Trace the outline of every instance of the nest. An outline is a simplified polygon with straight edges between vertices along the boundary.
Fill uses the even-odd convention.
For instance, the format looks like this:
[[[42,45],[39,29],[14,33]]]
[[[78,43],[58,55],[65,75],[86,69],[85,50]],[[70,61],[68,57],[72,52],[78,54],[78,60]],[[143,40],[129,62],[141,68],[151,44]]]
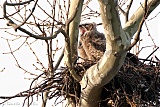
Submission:
[[[157,107],[159,104],[160,106],[160,71],[159,73],[160,67],[158,63],[154,63],[144,64],[141,62],[139,60],[137,64],[134,64],[130,59],[126,59],[125,62],[118,73],[117,74],[112,80],[112,81],[104,86],[102,93],[103,93],[102,98],[103,100],[101,104],[102,105],[101,107],[145,107]]]
[[[153,63],[145,64],[132,54],[127,54],[127,58],[126,58],[124,63],[120,70],[117,74],[109,83],[105,85],[102,91],[101,101],[99,101],[100,103],[100,107],[134,107],[141,106],[145,107],[152,106],[156,106],[160,105],[160,71],[159,73],[160,67],[157,61],[157,63]],[[78,103],[80,96],[80,84],[74,80],[71,76],[69,72],[69,68],[66,67],[61,69],[62,70],[61,75],[61,81],[58,93],[65,98],[71,97],[73,99]],[[83,63],[76,63],[73,69],[82,76],[88,68],[94,64],[96,63],[89,61],[87,61]]]

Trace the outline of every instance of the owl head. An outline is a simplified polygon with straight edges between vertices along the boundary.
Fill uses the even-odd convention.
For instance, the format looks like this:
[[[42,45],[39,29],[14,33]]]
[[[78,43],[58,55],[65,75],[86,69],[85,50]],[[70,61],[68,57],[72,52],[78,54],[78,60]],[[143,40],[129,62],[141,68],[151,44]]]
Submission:
[[[96,26],[97,28],[97,24],[94,22],[92,23],[87,23],[81,24],[79,25],[80,35],[83,35],[86,31],[97,30]]]

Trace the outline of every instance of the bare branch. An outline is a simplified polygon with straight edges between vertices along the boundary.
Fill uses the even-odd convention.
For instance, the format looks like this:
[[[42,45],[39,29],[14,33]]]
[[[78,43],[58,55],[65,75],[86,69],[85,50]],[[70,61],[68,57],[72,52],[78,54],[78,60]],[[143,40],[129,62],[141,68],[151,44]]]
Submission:
[[[16,49],[9,52],[2,53],[4,54],[8,54],[13,53],[19,50],[26,42],[28,38],[26,38],[24,42]],[[17,39],[16,37],[15,41]],[[7,41],[8,43],[8,38]],[[20,37],[19,36],[19,38],[20,38]],[[13,40],[12,39],[12,41],[13,41]]]
[[[130,2],[128,6],[127,7],[126,15],[125,18],[125,22],[127,22],[128,21],[129,13],[131,7],[133,2],[133,0],[130,0]]]
[[[17,31],[17,27],[18,28],[26,23],[27,21],[33,13],[37,4],[38,0],[36,0],[34,5],[31,11],[31,12],[25,20],[19,25],[18,24],[16,29],[15,27],[15,31]]]
[[[149,0],[145,0],[145,5],[144,10],[145,12],[141,21],[139,25],[138,30],[133,42],[129,47],[128,50],[131,50],[133,46],[137,44],[137,43],[140,39],[140,35],[143,24],[147,17],[148,12],[149,8],[148,9],[147,2]]]
[[[127,10],[125,11],[118,5],[119,10],[122,12],[125,17],[125,23],[128,21],[129,13],[131,7],[133,2],[133,0],[130,0],[129,6],[128,4],[127,6]]]
[[[148,58],[152,55],[153,55],[153,53],[157,51],[159,48],[158,46],[152,53],[151,52],[149,56],[148,54],[148,57],[144,60],[142,64],[144,64],[145,61],[149,59]]]
[[[55,66],[54,67],[55,71],[57,69],[61,62],[64,55],[64,48]]]
[[[8,20],[8,21],[7,25],[10,26],[12,26],[15,30],[19,29],[18,30],[22,31],[22,32],[27,34],[31,37],[36,38],[34,39],[48,40],[56,38],[59,33],[65,34],[64,36],[66,36],[65,32],[62,28],[60,28],[55,32],[53,36],[47,37],[43,37],[40,35],[36,35],[19,26],[12,20],[6,15],[6,7],[7,5],[12,6],[11,3],[7,3],[7,1],[5,1],[3,5],[3,14],[4,18]],[[16,3],[17,6],[19,3]],[[21,2],[20,4],[22,4]]]
[[[33,54],[36,58],[37,62],[41,65],[42,69],[45,69],[45,67],[42,62],[41,62],[39,58],[33,50],[29,43],[27,42],[26,42]]]
[[[145,4],[144,3],[142,8],[142,6],[140,6],[128,21],[125,25],[125,27],[123,28],[127,35],[131,37],[132,38],[137,31],[138,29],[139,23],[140,23],[142,19],[144,14],[145,14],[144,7]],[[150,7],[147,13],[146,18],[150,15],[150,14],[160,3],[160,1],[158,0],[148,0],[147,5],[149,7]]]
[[[65,30],[68,36],[66,37],[68,38],[65,38],[66,43],[65,50],[66,55],[68,60],[67,61],[67,65],[70,69],[71,68],[74,62],[73,58],[75,57],[74,54],[75,56],[74,52],[75,53],[74,51],[77,49],[75,49],[77,46],[77,42],[74,41],[77,41],[78,34],[76,30],[78,30],[78,24],[79,26],[81,12],[82,10],[83,0],[79,0],[77,1],[72,2],[72,3],[69,10],[69,18],[66,23]],[[75,80],[80,81],[81,79],[81,77],[80,76],[76,74],[76,73],[73,69],[71,70],[70,71],[71,74]],[[72,25],[71,23],[72,21]]]
[[[35,0],[28,0],[28,1],[16,3],[9,3],[6,1],[4,2],[6,2],[8,6],[17,6],[21,5],[28,4],[33,1]]]

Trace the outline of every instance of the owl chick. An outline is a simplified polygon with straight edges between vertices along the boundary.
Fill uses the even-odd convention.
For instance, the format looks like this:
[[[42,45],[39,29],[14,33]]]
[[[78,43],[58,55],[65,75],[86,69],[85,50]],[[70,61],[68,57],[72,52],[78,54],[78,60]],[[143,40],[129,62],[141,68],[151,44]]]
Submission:
[[[106,40],[104,34],[97,31],[96,25],[97,27],[96,23],[92,22],[94,23],[89,23],[83,24],[79,26],[80,30],[80,37],[79,41],[78,50],[79,57],[82,57],[80,58],[85,59],[93,61],[98,61],[102,56],[105,51],[106,44]]]

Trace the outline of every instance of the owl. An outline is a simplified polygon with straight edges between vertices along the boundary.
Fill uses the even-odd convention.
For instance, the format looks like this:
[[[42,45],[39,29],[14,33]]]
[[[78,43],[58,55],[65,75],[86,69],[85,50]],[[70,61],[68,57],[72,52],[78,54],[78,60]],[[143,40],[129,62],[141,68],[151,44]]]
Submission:
[[[86,60],[97,61],[101,58],[105,51],[106,47],[106,41],[105,37],[103,33],[98,32],[96,27],[97,27],[96,23],[92,22],[94,23],[88,23],[79,25],[80,34],[78,48],[78,53],[79,57],[85,61]]]
[[[106,47],[106,41],[105,37],[103,33],[98,32],[96,26],[97,26],[96,23],[92,22],[94,23],[88,23],[79,25],[80,34],[78,48],[78,54],[79,56],[82,60],[80,62],[88,60],[94,61],[96,62],[101,58],[105,51]],[[140,63],[137,56],[133,54],[128,52],[126,56],[127,58],[128,59],[136,65],[139,63]]]

